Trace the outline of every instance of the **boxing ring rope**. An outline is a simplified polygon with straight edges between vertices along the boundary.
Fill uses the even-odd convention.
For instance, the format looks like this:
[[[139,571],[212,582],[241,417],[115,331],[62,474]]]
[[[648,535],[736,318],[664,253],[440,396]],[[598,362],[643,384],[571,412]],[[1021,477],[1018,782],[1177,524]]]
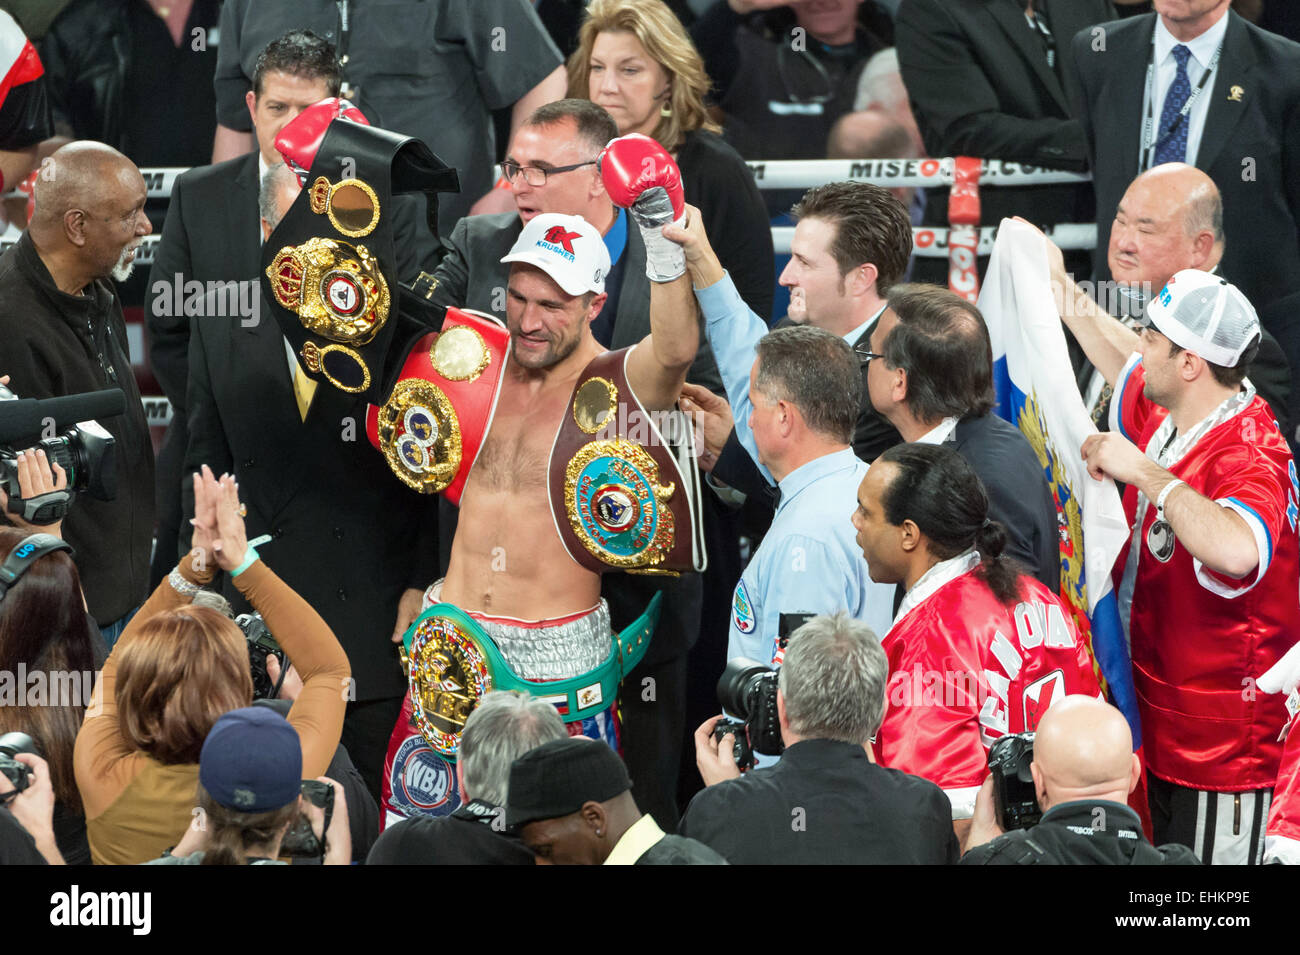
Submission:
[[[1074,184],[1091,181],[1089,175],[1005,161],[950,157],[937,159],[895,159],[757,160],[747,162],[760,190],[803,190],[832,181],[864,181],[886,188],[950,187],[949,227],[913,227],[913,255],[923,258],[948,258],[950,289],[974,302],[978,294],[977,257],[991,254],[996,228],[980,224],[980,187]],[[1044,231],[1062,250],[1094,249],[1098,238],[1095,224],[1064,223],[1046,226]],[[187,169],[176,167],[141,168],[149,200],[169,199],[176,180]],[[166,425],[171,419],[171,409],[166,397],[143,398],[150,425]],[[159,237],[157,233],[144,238],[135,259],[136,266],[149,266],[153,262]],[[775,254],[789,254],[794,227],[773,226],[772,233]],[[5,193],[3,198],[27,197],[25,188]],[[14,240],[0,240],[0,254],[14,244]]]

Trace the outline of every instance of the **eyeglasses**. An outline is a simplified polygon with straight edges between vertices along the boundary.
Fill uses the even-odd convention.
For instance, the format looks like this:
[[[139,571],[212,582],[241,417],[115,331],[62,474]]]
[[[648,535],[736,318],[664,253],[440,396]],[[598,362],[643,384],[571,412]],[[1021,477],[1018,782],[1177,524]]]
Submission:
[[[871,360],[884,357],[883,355],[874,353],[870,351],[869,343],[861,343],[854,346],[854,351],[862,365],[868,364]]]
[[[540,187],[546,184],[548,176],[571,171],[596,164],[596,160],[588,161],[560,167],[546,168],[531,166],[523,166],[515,162],[507,160],[501,163],[502,172],[507,181],[512,182],[522,171],[526,183],[535,187]]]

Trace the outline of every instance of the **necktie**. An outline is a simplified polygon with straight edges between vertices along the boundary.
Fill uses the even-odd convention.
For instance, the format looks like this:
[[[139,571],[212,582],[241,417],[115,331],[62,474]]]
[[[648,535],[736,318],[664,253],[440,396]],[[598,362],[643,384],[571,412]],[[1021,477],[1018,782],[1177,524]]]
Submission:
[[[300,366],[295,364],[293,376],[293,385],[295,398],[301,419],[305,421],[313,396],[317,386],[317,382],[305,375]]]
[[[1187,65],[1191,52],[1187,46],[1180,44],[1171,50],[1177,62],[1176,75],[1166,94],[1158,130],[1159,138],[1155,158],[1156,165],[1172,162],[1185,162],[1190,118],[1178,115],[1191,95],[1191,86],[1187,71]]]

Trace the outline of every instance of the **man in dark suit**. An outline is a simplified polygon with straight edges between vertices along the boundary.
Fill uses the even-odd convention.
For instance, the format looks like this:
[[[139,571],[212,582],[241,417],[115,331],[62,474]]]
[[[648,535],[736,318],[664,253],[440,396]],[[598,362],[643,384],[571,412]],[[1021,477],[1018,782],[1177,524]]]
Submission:
[[[1100,34],[1083,31],[1072,44],[1079,100],[1076,109],[1086,137],[1096,191],[1099,247],[1105,247],[1121,196],[1139,172],[1165,162],[1183,161],[1207,172],[1222,193],[1226,242],[1222,269],[1262,313],[1275,301],[1300,289],[1300,45],[1257,28],[1229,10],[1229,0],[1156,0],[1154,13],[1104,25]],[[1294,366],[1300,342],[1281,340]],[[1106,279],[1110,271],[1099,260],[1095,274]]]
[[[781,670],[775,705],[784,753],[779,763],[741,774],[734,761],[732,737],[712,738],[719,715],[707,720],[695,734],[696,759],[708,787],[694,797],[680,823],[679,834],[699,840],[735,864],[950,864],[957,860],[958,844],[951,821],[952,805],[939,787],[920,777],[876,765],[870,744],[884,714],[889,661],[877,637],[866,624],[844,613],[814,617],[791,634]]]
[[[167,215],[149,278],[145,307],[152,370],[172,405],[173,417],[157,462],[158,540],[188,540],[188,526],[180,533],[181,465],[188,439],[186,395],[191,320],[206,301],[231,319],[252,324],[261,321],[260,264],[262,235],[258,207],[259,182],[268,169],[284,161],[274,145],[280,130],[306,107],[340,91],[340,75],[333,44],[307,31],[292,31],[268,45],[259,59],[247,101],[259,148],[239,158],[190,170],[176,179],[169,202]],[[399,197],[394,200],[396,228],[400,237],[416,233],[414,199]],[[409,280],[418,272],[417,245],[398,240],[399,274]],[[175,555],[170,547],[158,547],[150,574],[154,585],[173,567]],[[208,295],[212,283],[239,283],[220,295]]]
[[[971,465],[989,496],[989,517],[1005,526],[1008,540],[1005,552],[1054,593],[1059,592],[1060,550],[1056,504],[1035,451],[1016,426],[991,413],[994,397],[991,346],[987,328],[979,309],[958,295],[933,285],[900,286],[890,295],[889,308],[873,333],[868,379],[870,400],[898,429],[904,441],[951,445]]]
[[[617,126],[604,110],[587,100],[563,100],[539,108],[519,127],[502,168],[510,179],[517,212],[463,218],[452,232],[447,253],[434,274],[438,284],[430,297],[436,304],[474,309],[504,319],[509,265],[499,260],[510,251],[525,222],[546,211],[582,216],[604,235],[612,265],[606,283],[608,299],[591,326],[595,339],[610,349],[625,348],[643,339],[650,331],[650,285],[645,273],[646,251],[638,228],[611,202],[594,161],[603,147],[618,135]],[[687,653],[699,634],[703,583],[697,573],[670,579],[608,572],[603,575],[602,590],[616,631],[636,620],[656,591],[665,591],[664,609],[649,652],[626,681],[644,690],[624,695],[621,704],[625,756],[634,778],[636,801],[667,828],[676,824],[675,796],[679,757],[685,732],[683,703]],[[707,342],[702,344],[688,379],[720,391],[721,381]],[[456,509],[445,503],[441,511],[442,542],[447,553],[456,527]]]
[[[903,275],[912,250],[911,224],[907,208],[888,190],[865,182],[828,183],[808,191],[792,211],[799,221],[791,243],[791,260],[778,281],[792,290],[789,314],[776,327],[805,323],[834,333],[857,349],[864,349],[887,307],[886,296]],[[730,426],[730,410],[725,400],[690,388],[684,409],[702,413],[705,449],[701,465],[712,472],[713,479],[752,497],[769,500],[776,489],[768,484]],[[856,456],[869,463],[900,439],[897,429],[871,406],[866,394],[867,365],[863,364],[863,402],[851,443]]]
[[[352,673],[351,685],[338,688],[350,700],[341,738],[370,789],[378,798],[384,753],[407,686],[390,638],[403,632],[419,611],[422,589],[437,571],[437,498],[420,496],[394,479],[383,457],[370,446],[364,433],[367,402],[334,388],[316,388],[296,364],[275,321],[244,322],[205,308],[192,324],[187,391],[189,438],[183,468],[188,473],[203,464],[238,477],[250,536],[267,535],[262,551],[279,576],[322,615],[347,651]],[[298,181],[282,161],[264,177],[259,196],[264,236],[269,236],[298,193]],[[183,528],[195,511],[192,490],[182,494]],[[249,609],[227,579],[224,591],[239,613]]]
[[[900,68],[928,156],[969,156],[1081,171],[1087,167],[1087,142],[1071,108],[1074,80],[1069,39],[1081,30],[1115,16],[1111,0],[903,0],[894,24]],[[1006,216],[1019,214],[1040,223],[1091,222],[1093,193],[1087,183],[984,189],[981,194],[982,221],[994,225]],[[923,225],[948,225],[947,188],[929,190]],[[914,279],[947,283],[947,269],[944,260],[920,261]],[[1077,265],[1086,266],[1086,254]]]

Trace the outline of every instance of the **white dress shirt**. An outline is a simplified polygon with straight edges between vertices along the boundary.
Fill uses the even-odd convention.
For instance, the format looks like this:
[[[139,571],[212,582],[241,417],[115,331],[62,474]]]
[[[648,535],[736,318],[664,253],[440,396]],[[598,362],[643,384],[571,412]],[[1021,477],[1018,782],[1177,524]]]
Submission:
[[[1145,137],[1140,137],[1139,147],[1142,151],[1139,157],[1140,169],[1146,169],[1148,161],[1154,163],[1155,145],[1167,130],[1160,128],[1165,99],[1177,73],[1177,62],[1172,49],[1180,44],[1157,15],[1154,36],[1154,109],[1152,115],[1152,140],[1148,154]],[[1193,92],[1223,42],[1229,19],[1226,10],[1217,23],[1200,35],[1184,44],[1192,52],[1187,62],[1188,79]],[[1217,77],[1210,76],[1203,91],[1196,98],[1186,120],[1189,124],[1185,162],[1195,165]],[[1144,93],[1142,120],[1144,130],[1152,94],[1149,84]]]

